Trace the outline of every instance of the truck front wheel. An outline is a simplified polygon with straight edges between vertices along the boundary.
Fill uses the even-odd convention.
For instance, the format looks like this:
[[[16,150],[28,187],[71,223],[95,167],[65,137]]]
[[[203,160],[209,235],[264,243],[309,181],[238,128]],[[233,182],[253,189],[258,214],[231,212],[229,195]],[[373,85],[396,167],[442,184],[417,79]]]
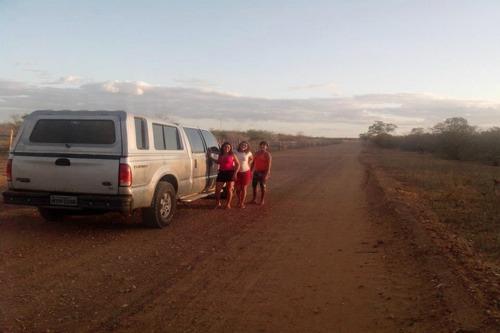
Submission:
[[[170,183],[161,181],[157,186],[151,207],[143,209],[143,223],[148,226],[156,228],[162,228],[169,225],[173,218],[176,208],[177,201],[176,200],[176,193],[174,187]]]

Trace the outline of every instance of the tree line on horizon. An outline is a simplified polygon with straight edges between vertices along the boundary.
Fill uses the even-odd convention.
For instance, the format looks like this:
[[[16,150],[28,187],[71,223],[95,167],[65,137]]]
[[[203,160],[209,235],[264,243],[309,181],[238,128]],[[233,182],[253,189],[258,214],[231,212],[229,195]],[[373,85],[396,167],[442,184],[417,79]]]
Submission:
[[[212,131],[220,143],[225,142],[229,142],[235,147],[240,141],[248,141],[253,150],[258,149],[259,143],[262,141],[266,141],[272,150],[282,150],[292,148],[299,148],[313,146],[320,146],[340,143],[342,140],[323,137],[313,137],[298,133],[294,135],[290,134],[275,133],[270,131],[253,129],[250,129],[245,131],[225,130],[212,130]]]
[[[500,127],[493,127],[486,130],[481,130],[476,126],[470,125],[466,119],[461,117],[452,117],[441,122],[428,129],[422,128],[413,128],[409,134],[405,135],[392,135],[398,125],[381,121],[376,121],[369,127],[367,132],[360,134],[360,138],[365,141],[371,142],[383,148],[397,148],[407,151],[432,153],[437,156],[447,159],[463,161],[480,161],[491,165],[500,166]]]

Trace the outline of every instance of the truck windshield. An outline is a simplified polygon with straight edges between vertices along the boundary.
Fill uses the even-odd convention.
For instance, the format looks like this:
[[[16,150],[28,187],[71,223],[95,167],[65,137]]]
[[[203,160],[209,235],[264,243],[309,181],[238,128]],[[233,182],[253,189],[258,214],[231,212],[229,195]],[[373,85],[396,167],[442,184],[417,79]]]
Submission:
[[[42,119],[37,122],[30,136],[30,141],[34,143],[89,144],[114,144],[116,139],[115,132],[115,126],[113,120],[90,120],[68,119]]]

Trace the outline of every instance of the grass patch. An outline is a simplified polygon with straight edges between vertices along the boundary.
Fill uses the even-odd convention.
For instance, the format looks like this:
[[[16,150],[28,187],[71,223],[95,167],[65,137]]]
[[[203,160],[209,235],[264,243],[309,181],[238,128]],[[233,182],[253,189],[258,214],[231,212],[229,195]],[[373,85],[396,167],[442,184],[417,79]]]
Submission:
[[[441,220],[449,225],[464,238],[471,241],[474,248],[496,259],[500,259],[500,196],[495,192],[493,179],[500,179],[500,167],[489,166],[477,163],[443,160],[430,155],[393,150],[377,149],[375,154],[379,165],[391,176],[398,180],[402,185],[415,192],[426,201],[428,207],[434,211]]]

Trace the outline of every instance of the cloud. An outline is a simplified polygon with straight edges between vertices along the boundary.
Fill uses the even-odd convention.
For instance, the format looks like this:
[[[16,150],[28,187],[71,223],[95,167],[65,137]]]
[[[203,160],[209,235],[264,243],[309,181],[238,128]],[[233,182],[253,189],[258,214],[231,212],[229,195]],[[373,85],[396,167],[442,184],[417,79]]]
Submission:
[[[289,87],[290,92],[291,91],[324,91],[331,93],[335,95],[339,94],[340,91],[338,87],[335,83],[331,82],[327,83],[312,84],[295,86]]]
[[[77,85],[82,83],[83,81],[81,77],[74,75],[67,75],[69,76],[61,77],[58,79],[57,80],[44,82],[43,84],[48,85]]]
[[[402,131],[408,131],[413,127],[430,127],[446,118],[456,116],[466,117],[472,124],[485,127],[500,126],[500,104],[478,100],[459,100],[423,94],[372,94],[344,97],[299,99],[270,99],[235,96],[224,92],[212,91],[196,88],[158,86],[139,81],[111,81],[86,83],[75,87],[34,85],[14,81],[0,80],[0,121],[8,119],[11,114],[30,112],[37,109],[125,110],[140,114],[167,118],[186,124],[209,128],[245,129],[256,128],[289,133],[303,132],[309,135],[338,136],[356,136],[367,129],[370,124],[377,120],[396,123]]]
[[[179,79],[174,79],[174,81],[178,84],[183,87],[191,87],[204,89],[208,88],[212,89],[216,87],[217,86],[216,84],[209,81],[197,78],[183,78]]]
[[[102,83],[91,83],[82,85],[81,88],[83,90],[90,93],[108,93],[126,95],[142,96],[148,89],[153,88],[150,84],[140,81],[107,81]]]
[[[191,89],[197,89],[205,92],[209,92],[217,94],[226,95],[236,97],[240,97],[241,95],[237,93],[229,91],[223,91],[217,88],[218,86],[217,84],[206,80],[195,78],[189,78],[185,79],[174,79],[173,81],[177,83],[179,87]]]

